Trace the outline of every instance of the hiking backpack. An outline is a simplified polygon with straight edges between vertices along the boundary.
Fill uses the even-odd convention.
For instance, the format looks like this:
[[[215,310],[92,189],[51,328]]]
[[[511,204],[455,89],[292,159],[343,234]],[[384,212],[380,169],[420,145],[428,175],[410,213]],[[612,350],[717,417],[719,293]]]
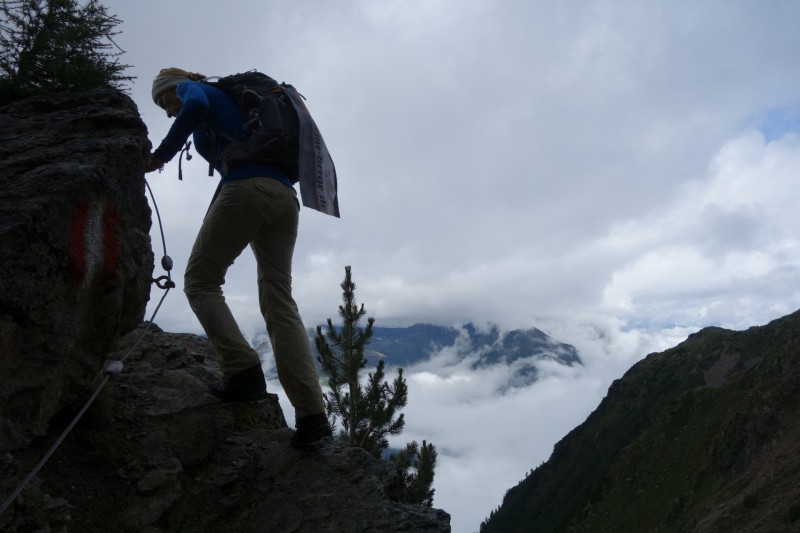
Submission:
[[[247,119],[244,128],[249,131],[249,136],[241,141],[217,131],[209,132],[227,139],[229,144],[222,155],[223,175],[252,163],[263,163],[275,166],[284,172],[294,184],[299,180],[299,121],[295,108],[285,90],[285,85],[262,73],[255,71],[249,71],[218,78],[205,82],[223,91],[234,99]],[[213,174],[213,164],[209,168],[209,175]]]
[[[222,176],[251,163],[264,163],[281,169],[293,183],[298,183],[303,205],[330,216],[339,217],[337,176],[335,166],[323,138],[308,109],[303,101],[304,97],[291,85],[278,82],[264,74],[254,70],[232,75],[203,81],[225,92],[236,101],[246,119],[245,128],[251,133],[245,140],[237,140],[206,125],[211,140],[211,154],[216,153],[215,144],[217,135],[230,141],[221,157]],[[209,163],[209,175],[213,176],[214,166],[212,157]],[[214,199],[223,185],[221,180]]]

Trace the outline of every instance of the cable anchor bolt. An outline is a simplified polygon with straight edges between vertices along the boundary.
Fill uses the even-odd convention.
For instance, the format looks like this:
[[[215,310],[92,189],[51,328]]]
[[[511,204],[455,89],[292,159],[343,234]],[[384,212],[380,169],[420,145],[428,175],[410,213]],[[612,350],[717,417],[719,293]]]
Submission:
[[[120,375],[123,369],[123,363],[118,360],[110,360],[106,365],[104,371],[105,374],[116,376]]]

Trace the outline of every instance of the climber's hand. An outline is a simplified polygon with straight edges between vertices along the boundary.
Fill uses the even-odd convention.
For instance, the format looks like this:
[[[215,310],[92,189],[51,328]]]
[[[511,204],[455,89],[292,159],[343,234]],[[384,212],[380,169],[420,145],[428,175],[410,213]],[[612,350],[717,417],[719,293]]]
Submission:
[[[165,163],[151,154],[148,159],[145,165],[145,172],[147,173],[152,172],[156,170],[162,170]]]

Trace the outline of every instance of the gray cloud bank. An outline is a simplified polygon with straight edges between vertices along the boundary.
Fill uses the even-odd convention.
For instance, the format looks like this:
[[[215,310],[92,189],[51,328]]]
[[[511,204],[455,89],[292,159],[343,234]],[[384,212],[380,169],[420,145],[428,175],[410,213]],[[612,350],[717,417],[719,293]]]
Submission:
[[[800,308],[800,200],[797,183],[800,154],[799,4],[790,2],[573,2],[475,1],[215,2],[105,1],[124,22],[118,39],[137,79],[131,91],[157,145],[170,123],[149,98],[149,82],[160,67],[179,66],[213,75],[257,68],[295,85],[305,96],[333,154],[340,180],[341,221],[303,210],[295,263],[295,292],[308,327],[335,317],[345,265],[352,265],[359,298],[381,326],[494,322],[507,329],[537,327],[580,350],[585,369],[552,368],[541,383],[507,394],[498,394],[496,385],[509,377],[499,368],[479,372],[445,364],[410,374],[409,428],[403,437],[434,440],[442,452],[436,503],[453,513],[454,531],[474,531],[505,490],[548,456],[553,444],[596,406],[610,383],[646,353],[672,346],[703,326],[716,325],[737,329],[765,323]],[[161,209],[178,285],[188,252],[216,183],[199,160],[184,164],[184,181],[178,182],[176,162],[149,178]],[[231,269],[224,290],[231,306],[248,334],[260,330],[253,260],[247,251]],[[170,331],[200,331],[179,289],[168,297],[155,322]]]

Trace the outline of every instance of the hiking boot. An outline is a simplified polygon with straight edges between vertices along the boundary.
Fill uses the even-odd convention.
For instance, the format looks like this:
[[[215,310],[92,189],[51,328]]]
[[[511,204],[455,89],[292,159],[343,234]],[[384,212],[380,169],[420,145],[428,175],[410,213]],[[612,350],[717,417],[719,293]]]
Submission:
[[[326,416],[324,413],[298,418],[296,422],[296,430],[293,434],[290,440],[290,445],[295,448],[300,449],[306,449],[323,438],[332,436],[332,432]]]
[[[209,388],[209,392],[224,402],[245,402],[262,400],[268,397],[264,376],[260,365],[255,365],[220,382],[212,384]]]

